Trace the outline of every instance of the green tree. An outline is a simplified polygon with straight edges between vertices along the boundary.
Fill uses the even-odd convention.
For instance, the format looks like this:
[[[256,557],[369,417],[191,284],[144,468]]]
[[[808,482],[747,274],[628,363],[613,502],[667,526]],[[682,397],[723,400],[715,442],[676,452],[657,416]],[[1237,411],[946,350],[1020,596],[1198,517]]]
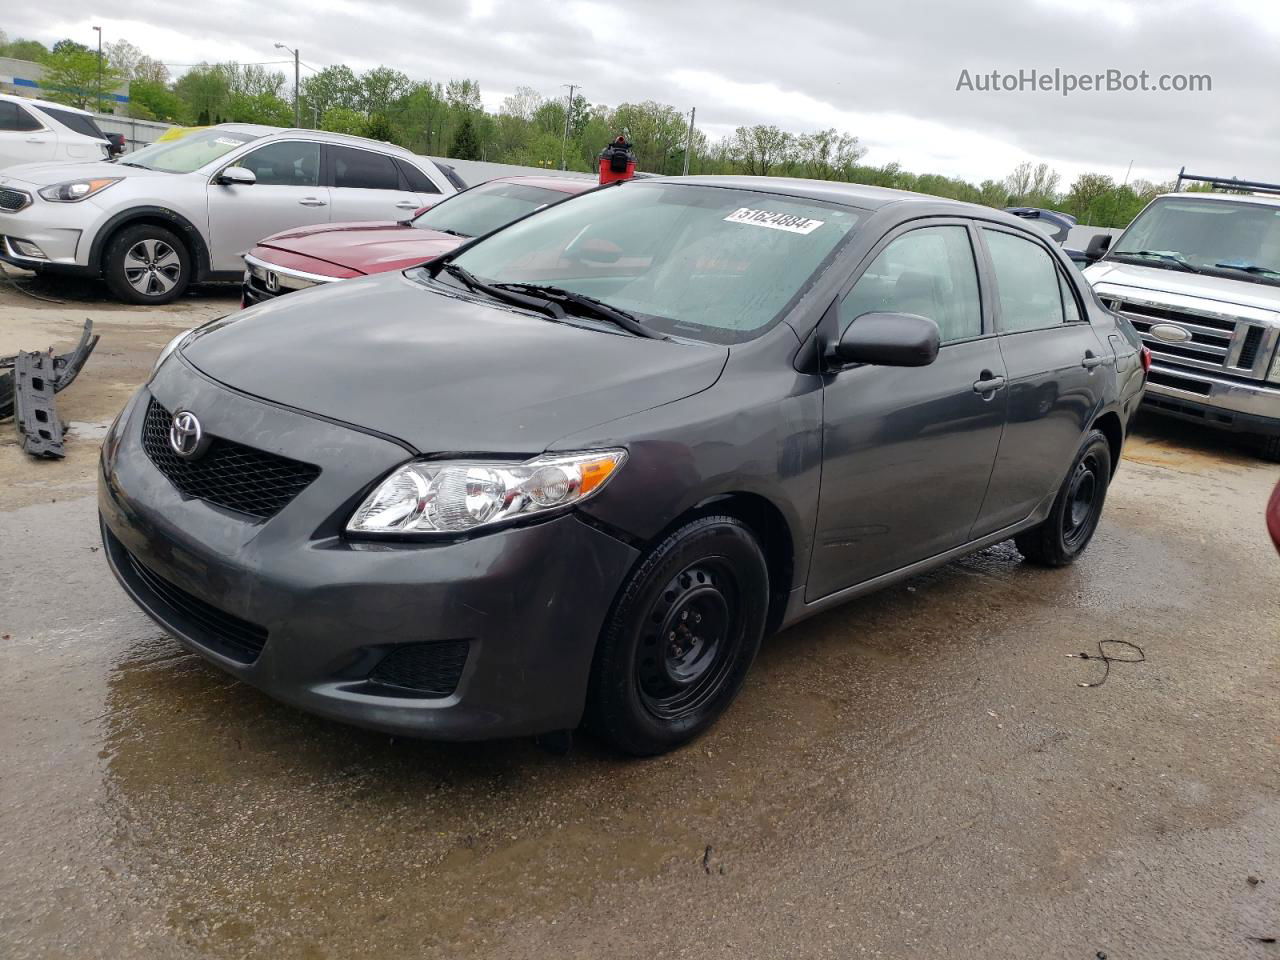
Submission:
[[[78,108],[97,107],[99,88],[105,94],[115,89],[123,78],[104,58],[99,75],[99,60],[95,53],[69,41],[60,41],[45,59],[41,86],[49,91],[49,98]]]
[[[741,168],[745,174],[757,176],[768,176],[776,166],[789,161],[793,147],[793,135],[771,125],[757,125],[750,127],[737,127],[731,140],[730,149],[733,162]]]
[[[0,44],[0,56],[15,59],[36,62],[43,62],[50,52],[46,46],[38,41],[18,38],[17,39]]]
[[[356,110],[361,108],[363,89],[354,72],[345,65],[339,64],[325,68],[302,81],[303,114],[317,112],[321,115],[334,108],[339,107]]]
[[[365,128],[366,119],[364,115],[358,111],[347,107],[333,107],[323,114],[321,120],[321,129],[326,131],[358,135],[362,135]]]
[[[454,137],[449,156],[453,158],[465,160],[481,160],[481,145],[473,115],[469,111],[463,114]]]
[[[410,90],[412,85],[410,80],[404,73],[381,65],[362,74],[359,81],[361,91],[360,106],[368,114],[388,112],[394,102]]]
[[[189,113],[189,106],[164,83],[141,79],[137,79],[130,83],[130,115],[139,118],[182,124],[190,122],[195,116]]]
[[[375,113],[368,117],[362,128],[362,135],[371,139],[386,142],[392,142],[397,133],[386,115],[381,113]]]
[[[219,66],[206,63],[202,63],[190,69],[174,83],[174,92],[187,104],[189,115],[199,123],[219,122],[226,114],[230,92],[227,75]]]

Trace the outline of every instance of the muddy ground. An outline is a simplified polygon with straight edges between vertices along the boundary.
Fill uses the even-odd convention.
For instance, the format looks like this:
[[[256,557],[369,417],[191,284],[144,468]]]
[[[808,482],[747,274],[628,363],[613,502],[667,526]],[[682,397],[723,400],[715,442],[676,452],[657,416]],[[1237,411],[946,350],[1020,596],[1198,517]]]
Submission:
[[[1064,571],[1027,568],[1008,543],[814,619],[769,640],[737,704],[708,737],[664,759],[626,761],[579,737],[569,757],[554,757],[528,742],[446,746],[371,735],[284,708],[177,648],[114,584],[98,549],[92,488],[97,438],[171,334],[236,306],[231,290],[210,288],[170,309],[143,311],[106,303],[94,286],[31,288],[69,301],[59,306],[0,288],[0,351],[74,342],[84,317],[92,316],[104,340],[83,375],[58,401],[73,429],[65,462],[36,464],[19,453],[6,422],[0,435],[0,957],[750,958],[1280,958],[1280,876],[1280,561],[1266,539],[1260,511],[1278,472],[1209,433],[1149,420],[1131,440],[1100,531],[1085,559]],[[1145,648],[1146,663],[1116,665],[1101,688],[1102,664],[1067,658],[1105,638],[1125,638]]]

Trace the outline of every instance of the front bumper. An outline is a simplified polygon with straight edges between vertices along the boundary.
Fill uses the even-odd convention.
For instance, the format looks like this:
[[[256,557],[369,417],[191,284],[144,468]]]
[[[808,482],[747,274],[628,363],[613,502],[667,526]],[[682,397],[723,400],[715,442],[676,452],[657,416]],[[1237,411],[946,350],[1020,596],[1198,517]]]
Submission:
[[[575,727],[581,718],[595,643],[614,596],[638,554],[633,548],[570,515],[461,541],[429,543],[353,542],[341,537],[341,526],[368,486],[409,455],[387,440],[239,396],[204,379],[175,357],[131,402],[105,450],[99,481],[99,503],[106,557],[113,571],[133,600],[190,650],[282,701],[341,721],[389,732],[444,739],[471,739],[524,735]],[[321,466],[320,476],[275,516],[257,522],[199,500],[185,499],[152,464],[141,444],[141,423],[152,392],[167,408],[197,411],[208,432]],[[391,650],[433,641],[466,641],[466,658],[455,688],[448,696],[422,696],[368,682],[371,675]],[[251,663],[229,655],[217,636],[221,615],[263,630],[266,642]],[[172,589],[216,611],[212,616],[165,598]]]
[[[345,275],[333,276],[303,269],[296,265],[289,266],[265,259],[266,251],[255,249],[254,254],[244,254],[246,266],[242,282],[242,308],[273,299],[287,293],[333,282],[353,276],[360,276],[358,272],[340,268],[334,268]],[[278,254],[281,259],[305,262],[302,257]]]
[[[23,256],[8,242],[0,242],[0,260],[28,269],[52,272],[81,273],[88,271],[89,246],[98,225],[104,218],[102,209],[93,203],[92,198],[75,203],[52,203],[39,198],[36,185],[11,181],[6,186],[29,194],[33,198],[31,204],[14,213],[0,209],[0,238],[14,238],[38,245],[44,257]]]
[[[1280,435],[1280,387],[1266,382],[1229,378],[1210,372],[1166,365],[1156,361],[1150,369],[1143,407],[1154,412],[1228,431],[1264,435]]]

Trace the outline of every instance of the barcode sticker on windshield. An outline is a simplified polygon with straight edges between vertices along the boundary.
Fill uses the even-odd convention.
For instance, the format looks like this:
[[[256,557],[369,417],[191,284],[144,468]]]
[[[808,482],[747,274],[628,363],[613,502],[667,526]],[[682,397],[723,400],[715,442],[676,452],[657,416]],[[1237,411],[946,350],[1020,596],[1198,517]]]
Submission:
[[[245,142],[241,140],[222,137],[216,137],[213,142],[219,145],[232,146],[238,146]]]
[[[741,223],[802,234],[809,234],[823,225],[825,221],[813,219],[798,215],[745,207],[740,208],[723,219],[727,222]]]

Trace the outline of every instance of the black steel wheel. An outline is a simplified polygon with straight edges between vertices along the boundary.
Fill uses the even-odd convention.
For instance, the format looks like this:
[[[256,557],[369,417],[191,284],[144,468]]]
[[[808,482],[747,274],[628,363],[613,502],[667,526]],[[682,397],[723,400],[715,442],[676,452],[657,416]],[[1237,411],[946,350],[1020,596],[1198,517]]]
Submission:
[[[759,648],[768,607],[769,585],[766,561],[752,533],[739,521],[729,516],[702,517],[682,526],[649,553],[623,587],[602,635],[593,665],[586,720],[589,729],[622,751],[638,755],[652,755],[670,750],[706,730],[734,699]]]
[[[1027,560],[1045,566],[1064,566],[1074,561],[1085,549],[1093,537],[1101,517],[1112,469],[1111,451],[1105,435],[1094,429],[1086,436],[1051,508],[1048,518],[1040,525],[1015,537],[1015,545]]]

